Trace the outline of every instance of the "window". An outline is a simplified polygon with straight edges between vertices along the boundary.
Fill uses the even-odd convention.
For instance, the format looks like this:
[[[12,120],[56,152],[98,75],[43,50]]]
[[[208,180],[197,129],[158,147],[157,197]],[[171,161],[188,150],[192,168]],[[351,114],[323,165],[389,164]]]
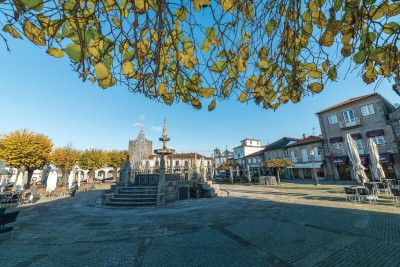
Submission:
[[[293,161],[297,161],[296,154],[295,150],[291,150],[290,152],[291,160]]]
[[[336,115],[330,115],[329,114],[328,119],[329,124],[334,124],[338,123],[338,120]]]
[[[308,160],[308,153],[307,149],[301,149],[301,153],[302,159],[303,162],[307,162]]]
[[[378,135],[380,136],[375,136],[371,137],[373,140],[377,145],[384,144],[385,144],[385,139],[383,135]]]
[[[369,105],[362,106],[361,109],[362,116],[366,116],[370,115],[375,114],[374,108],[372,104],[367,104]]]
[[[343,114],[344,119],[346,124],[348,124],[356,121],[355,118],[353,110],[346,110],[348,111],[344,111]]]
[[[356,139],[354,140],[358,150],[359,154],[364,154],[363,144],[362,143],[361,139]]]
[[[343,143],[341,142],[334,142],[336,143],[332,143],[332,146],[333,150],[339,150],[343,149]]]

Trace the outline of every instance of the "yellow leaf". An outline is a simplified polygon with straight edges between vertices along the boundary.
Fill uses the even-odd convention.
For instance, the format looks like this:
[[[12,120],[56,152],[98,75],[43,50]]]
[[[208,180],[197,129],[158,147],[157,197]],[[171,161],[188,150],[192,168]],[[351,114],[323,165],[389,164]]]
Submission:
[[[328,30],[322,34],[322,35],[319,40],[319,44],[322,46],[332,46],[332,45],[334,41],[334,37],[332,32]]]
[[[117,19],[119,18],[113,17],[112,16],[112,20],[116,27],[120,28],[121,26],[121,22]]]
[[[312,21],[313,22],[317,25],[318,28],[322,29],[326,24],[327,23],[325,15],[319,10],[315,10],[317,11],[313,11],[311,15]]]
[[[223,10],[228,12],[232,13],[235,6],[234,2],[231,0],[221,0],[220,3],[221,6]]]
[[[162,95],[164,95],[166,91],[165,89],[167,85],[166,83],[162,82],[161,81],[158,85],[157,92],[157,94]]]
[[[315,82],[313,83],[312,83],[308,85],[308,89],[314,93],[320,93],[323,89],[323,85],[320,83]]]
[[[198,92],[199,96],[205,98],[211,98],[209,97],[213,96],[214,92],[214,88],[200,88]]]
[[[308,75],[310,78],[317,79],[321,78],[323,74],[322,70],[319,69],[315,70],[309,71]]]
[[[100,62],[95,65],[95,73],[98,79],[101,80],[108,78],[110,75],[109,71],[106,66],[102,63]]]
[[[240,58],[238,62],[238,71],[243,72],[245,72],[247,68],[247,61],[241,58]]]
[[[123,74],[127,79],[132,78],[134,77],[135,73],[135,69],[133,64],[129,61],[128,62],[124,62],[122,66],[122,70]]]
[[[216,106],[216,103],[215,98],[210,104],[208,107],[208,111],[210,111],[214,110]]]
[[[269,65],[268,61],[264,60],[261,60],[259,64],[260,68],[264,69],[268,67]]]
[[[242,91],[239,98],[239,101],[243,103],[243,102],[247,101],[248,97],[246,92]]]
[[[316,70],[316,65],[313,63],[308,63],[304,65],[303,68],[310,71],[312,70]]]
[[[60,58],[64,56],[64,51],[60,49],[56,48],[48,48],[47,51],[47,53],[56,58]]]
[[[9,24],[6,24],[3,28],[2,30],[5,32],[9,33],[12,37],[20,39],[22,39],[22,37],[14,27]]]
[[[257,82],[258,80],[256,76],[252,75],[251,75],[247,81],[246,80],[245,87],[247,89],[252,89],[256,87],[257,86]]]
[[[27,20],[25,20],[23,26],[24,33],[27,38],[32,42],[37,45],[41,46],[45,46],[45,38],[42,30],[37,27],[29,21]]]

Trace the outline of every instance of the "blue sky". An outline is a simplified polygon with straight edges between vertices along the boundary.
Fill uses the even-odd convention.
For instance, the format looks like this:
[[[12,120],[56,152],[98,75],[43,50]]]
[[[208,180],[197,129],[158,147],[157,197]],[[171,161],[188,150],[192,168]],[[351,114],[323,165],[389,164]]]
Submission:
[[[300,103],[283,105],[277,111],[265,110],[252,103],[243,104],[233,99],[217,103],[217,108],[209,113],[205,104],[204,110],[194,110],[191,106],[181,103],[170,106],[147,99],[140,95],[130,93],[126,87],[117,86],[104,90],[88,82],[82,82],[76,73],[72,71],[67,58],[57,59],[47,55],[44,48],[38,48],[27,41],[10,40],[11,53],[7,52],[2,42],[1,48],[0,78],[0,97],[1,101],[0,134],[24,128],[49,136],[57,147],[63,146],[70,142],[78,149],[96,148],[109,149],[127,149],[129,140],[137,137],[139,129],[140,115],[145,115],[144,130],[147,138],[153,141],[153,149],[161,147],[159,139],[164,118],[167,119],[168,133],[171,139],[169,146],[175,148],[177,152],[196,152],[209,156],[215,147],[231,149],[239,144],[246,137],[260,139],[263,146],[284,136],[301,138],[302,134],[310,135],[314,126],[316,135],[321,132],[315,112],[350,98],[371,93],[375,91],[393,103],[400,102],[400,97],[392,91],[390,81],[384,80],[376,89],[374,84],[366,86],[354,73],[348,74],[345,80],[341,79],[346,73],[343,67],[339,72],[338,82],[329,82],[322,93],[304,98]]]

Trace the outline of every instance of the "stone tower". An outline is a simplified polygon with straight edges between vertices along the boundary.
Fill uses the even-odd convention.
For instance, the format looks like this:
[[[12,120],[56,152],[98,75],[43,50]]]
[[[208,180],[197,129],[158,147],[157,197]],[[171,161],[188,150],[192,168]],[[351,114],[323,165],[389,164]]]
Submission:
[[[143,160],[147,159],[148,156],[151,155],[153,150],[152,145],[152,141],[149,140],[145,138],[145,135],[143,129],[143,125],[140,126],[140,131],[138,137],[134,140],[129,140],[129,143],[128,152],[131,163],[131,168],[134,170],[139,170],[141,162],[143,163]]]

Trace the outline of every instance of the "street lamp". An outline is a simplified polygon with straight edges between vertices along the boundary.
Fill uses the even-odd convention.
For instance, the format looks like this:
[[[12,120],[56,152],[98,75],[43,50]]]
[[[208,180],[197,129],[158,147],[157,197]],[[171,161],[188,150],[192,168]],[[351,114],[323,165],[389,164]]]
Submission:
[[[315,171],[315,153],[314,148],[311,148],[309,152],[309,154],[312,158],[312,170],[315,176],[315,185],[319,185],[318,177]]]

